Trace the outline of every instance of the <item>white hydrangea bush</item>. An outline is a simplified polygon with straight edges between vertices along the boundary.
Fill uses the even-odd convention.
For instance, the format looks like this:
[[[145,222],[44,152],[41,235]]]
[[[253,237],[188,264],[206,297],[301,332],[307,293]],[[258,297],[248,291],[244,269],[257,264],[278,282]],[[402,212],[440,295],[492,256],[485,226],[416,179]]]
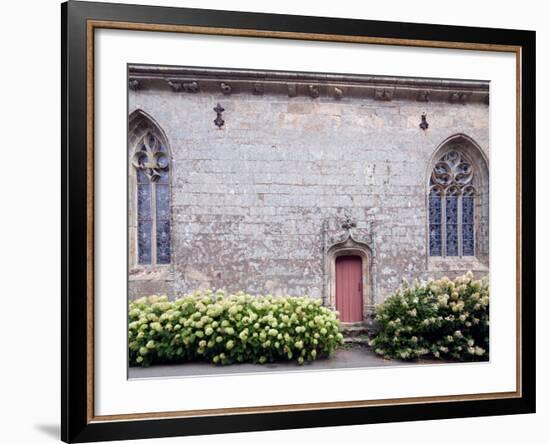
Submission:
[[[201,291],[170,302],[166,296],[149,296],[130,302],[128,319],[129,353],[130,364],[145,366],[161,363],[171,363],[203,360],[222,365],[245,362],[264,363],[279,360],[296,360],[299,364],[333,354],[336,347],[343,344],[343,337],[339,330],[338,313],[322,306],[320,300],[306,297],[293,297],[253,296],[241,292],[228,296],[222,291]]]
[[[463,361],[489,360],[489,286],[487,276],[479,280],[474,279],[473,273],[469,272],[453,280],[446,277],[438,280],[429,280],[425,282],[404,283],[400,289],[376,308],[376,334],[369,343],[375,352],[387,358],[395,358],[403,360],[412,360],[421,357],[427,357]]]

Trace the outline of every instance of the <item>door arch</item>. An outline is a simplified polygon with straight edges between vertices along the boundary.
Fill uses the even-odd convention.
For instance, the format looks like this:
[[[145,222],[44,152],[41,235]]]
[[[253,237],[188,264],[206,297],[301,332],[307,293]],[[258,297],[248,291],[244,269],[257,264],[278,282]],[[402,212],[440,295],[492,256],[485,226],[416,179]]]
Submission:
[[[363,288],[362,257],[355,255],[342,255],[335,258],[335,290],[336,308],[340,315],[341,322],[346,323],[354,323],[363,321]]]

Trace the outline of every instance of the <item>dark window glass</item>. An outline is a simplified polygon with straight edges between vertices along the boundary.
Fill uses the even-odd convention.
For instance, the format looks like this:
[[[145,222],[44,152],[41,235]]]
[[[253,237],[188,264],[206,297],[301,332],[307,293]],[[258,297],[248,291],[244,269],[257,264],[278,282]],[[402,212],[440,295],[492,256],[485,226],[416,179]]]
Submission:
[[[138,221],[138,260],[140,264],[151,264],[151,233],[152,223],[149,219],[145,221]]]
[[[171,254],[170,251],[170,220],[165,220],[163,221],[157,221],[157,263],[162,264],[166,264],[170,263]]]
[[[156,189],[156,220],[157,230],[156,235],[157,239],[157,262],[163,264],[170,263],[170,206],[169,185],[158,183],[155,185]]]
[[[445,208],[446,212],[446,256],[458,256],[458,204],[457,206],[458,200],[456,196],[447,196],[445,200],[446,204]]]
[[[429,254],[432,256],[442,256],[442,247],[441,224],[442,217],[441,210],[441,197],[436,190],[432,190],[429,199]]]
[[[151,264],[151,229],[152,225],[151,216],[151,184],[138,184],[137,197],[138,227],[138,260],[140,264]]]
[[[474,201],[473,196],[463,196],[462,201],[462,256],[474,256]]]

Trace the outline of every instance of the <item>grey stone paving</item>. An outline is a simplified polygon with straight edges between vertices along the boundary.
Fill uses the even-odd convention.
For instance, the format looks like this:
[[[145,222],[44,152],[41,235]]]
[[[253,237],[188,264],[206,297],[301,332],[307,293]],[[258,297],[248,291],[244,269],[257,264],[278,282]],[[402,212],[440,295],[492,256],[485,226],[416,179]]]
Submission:
[[[181,364],[152,366],[147,368],[131,367],[128,375],[129,379],[140,378],[173,377],[220,375],[250,373],[283,372],[359,368],[372,367],[429,364],[438,364],[442,361],[431,361],[405,362],[383,359],[367,348],[361,347],[339,348],[331,359],[322,359],[300,366],[294,362],[287,362],[273,363],[261,365],[257,364],[237,364],[225,366],[218,366],[202,362],[197,362]]]

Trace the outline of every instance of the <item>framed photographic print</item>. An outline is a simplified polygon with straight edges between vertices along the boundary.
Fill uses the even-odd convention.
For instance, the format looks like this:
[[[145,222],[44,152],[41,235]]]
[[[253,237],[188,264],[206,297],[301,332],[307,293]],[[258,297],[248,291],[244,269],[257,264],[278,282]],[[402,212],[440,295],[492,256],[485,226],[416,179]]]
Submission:
[[[77,442],[523,413],[535,412],[535,32],[524,31],[68,1],[62,5],[62,187],[63,191],[62,338],[62,440]]]

